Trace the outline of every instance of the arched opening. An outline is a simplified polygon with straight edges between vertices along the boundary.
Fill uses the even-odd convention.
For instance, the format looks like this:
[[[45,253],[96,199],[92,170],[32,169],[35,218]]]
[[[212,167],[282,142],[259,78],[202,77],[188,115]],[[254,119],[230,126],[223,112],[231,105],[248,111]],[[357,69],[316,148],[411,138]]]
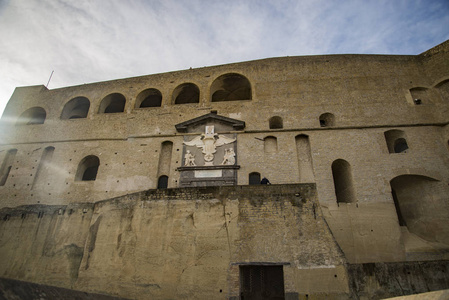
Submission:
[[[162,95],[160,91],[156,89],[152,88],[144,90],[140,93],[139,94],[136,99],[135,108],[160,107],[162,102]]]
[[[1,167],[0,172],[0,186],[4,186],[8,178],[14,161],[17,151],[17,149],[10,149],[6,154]]]
[[[215,79],[211,86],[210,95],[211,93],[211,101],[214,102],[228,101],[247,100],[251,100],[251,86],[249,80],[245,77],[239,74],[225,74]]]
[[[168,185],[168,176],[164,175],[163,175],[161,176],[160,176],[158,180],[158,184],[157,189],[167,189]]]
[[[281,117],[277,116],[274,116],[269,119],[269,128],[272,129],[282,129],[283,127],[283,119]]]
[[[330,127],[335,126],[335,118],[333,114],[329,113],[323,113],[325,114],[321,114],[319,118],[319,122],[321,127]]]
[[[405,132],[401,130],[390,130],[385,132],[384,133],[384,134],[389,152],[390,153],[406,153],[409,148],[409,147],[406,140]]]
[[[98,157],[93,155],[89,155],[82,159],[78,166],[77,173],[76,171],[75,181],[92,181],[96,180],[97,175],[99,166],[100,165],[100,161]]]
[[[46,112],[44,108],[40,107],[32,107],[22,113],[17,122],[17,125],[33,125],[42,124],[45,122],[46,116]]]
[[[105,97],[101,102],[99,109],[99,113],[117,113],[124,112],[125,105],[126,101],[126,99],[122,94],[118,93],[114,93]]]
[[[411,175],[408,174],[395,177],[390,182],[391,190],[399,225],[407,227],[408,231],[415,234],[428,241],[437,242],[449,243],[449,229],[445,226],[441,224],[447,224],[449,220],[449,212],[446,204],[448,201],[448,188],[446,184],[430,177],[419,175]]]
[[[76,97],[65,104],[60,118],[63,119],[71,119],[86,118],[90,107],[90,101],[85,97]]]
[[[277,138],[273,136],[269,136],[264,139],[264,152],[267,153],[276,153],[277,151]]]
[[[195,84],[191,83],[185,83],[180,85],[174,90],[173,94],[174,104],[178,104],[199,103],[199,89]]]
[[[249,174],[249,185],[259,185],[261,181],[261,177],[260,173],[256,172],[253,172]]]
[[[426,102],[427,102],[429,96],[428,95],[428,89],[423,87],[418,87],[410,89],[410,93],[414,104],[416,105],[420,105]]]
[[[353,185],[352,171],[350,164],[346,161],[342,159],[336,159],[332,164],[332,172],[337,203],[351,203],[356,202],[355,191]]]

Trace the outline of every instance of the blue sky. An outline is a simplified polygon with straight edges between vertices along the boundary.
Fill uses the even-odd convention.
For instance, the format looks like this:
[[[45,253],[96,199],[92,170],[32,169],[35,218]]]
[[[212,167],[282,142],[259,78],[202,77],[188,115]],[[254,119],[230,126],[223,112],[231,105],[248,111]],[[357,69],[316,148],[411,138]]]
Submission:
[[[0,113],[16,87],[22,86],[46,84],[53,69],[54,72],[49,89],[73,85],[150,74],[272,57],[288,56],[353,53],[362,54],[419,54],[449,39],[449,0],[443,0],[351,0],[298,0],[246,1],[184,0],[0,0]]]

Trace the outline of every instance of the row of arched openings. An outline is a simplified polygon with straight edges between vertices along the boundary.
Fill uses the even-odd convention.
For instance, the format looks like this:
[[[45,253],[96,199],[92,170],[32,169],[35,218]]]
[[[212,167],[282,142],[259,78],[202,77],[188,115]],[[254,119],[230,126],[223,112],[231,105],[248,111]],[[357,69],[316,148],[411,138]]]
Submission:
[[[233,101],[244,100],[252,100],[252,94],[251,84],[247,78],[239,74],[232,73],[223,75],[214,80],[210,88],[211,98],[211,102]],[[72,99],[66,103],[62,111],[60,118],[64,120],[71,119],[86,118],[90,108],[90,102],[88,98],[80,96]],[[172,95],[172,103],[177,104],[199,103],[200,97],[200,90],[196,84],[192,83],[184,83],[175,88]],[[125,96],[119,93],[113,93],[106,96],[100,103],[98,114],[119,113],[124,112],[126,101]],[[135,106],[136,109],[141,108],[160,107],[162,103],[162,94],[157,88],[150,88],[143,91],[136,97]],[[17,124],[23,124],[27,125],[38,124],[43,124],[46,117],[46,112],[44,108],[40,107],[32,107],[21,114]]]

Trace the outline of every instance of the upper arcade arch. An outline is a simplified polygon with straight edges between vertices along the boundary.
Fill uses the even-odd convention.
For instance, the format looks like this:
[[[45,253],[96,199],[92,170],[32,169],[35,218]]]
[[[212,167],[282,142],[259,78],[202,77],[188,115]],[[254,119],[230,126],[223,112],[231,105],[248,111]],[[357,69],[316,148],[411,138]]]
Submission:
[[[174,105],[175,104],[182,104],[195,103],[199,103],[199,99],[200,91],[197,85],[196,85],[192,83],[185,83],[176,87],[174,91],[172,96]]]
[[[72,99],[65,104],[61,114],[61,119],[71,119],[86,118],[90,107],[90,102],[88,98],[84,97],[77,97]]]
[[[230,73],[222,75],[215,79],[210,88],[211,102],[231,101],[246,100],[252,100],[252,94],[251,85],[248,79],[242,75],[234,73]]]
[[[17,123],[15,124],[20,125],[31,125],[42,124],[45,122],[46,116],[46,112],[44,108],[40,107],[32,107],[23,112],[18,119]]]
[[[101,101],[98,113],[102,114],[103,113],[117,113],[124,112],[124,110],[126,102],[126,97],[119,93],[112,93],[103,98],[103,100]]]
[[[157,89],[153,88],[149,88],[149,89],[144,90],[138,94],[135,104],[134,108],[160,107],[162,102],[162,96],[161,92]]]

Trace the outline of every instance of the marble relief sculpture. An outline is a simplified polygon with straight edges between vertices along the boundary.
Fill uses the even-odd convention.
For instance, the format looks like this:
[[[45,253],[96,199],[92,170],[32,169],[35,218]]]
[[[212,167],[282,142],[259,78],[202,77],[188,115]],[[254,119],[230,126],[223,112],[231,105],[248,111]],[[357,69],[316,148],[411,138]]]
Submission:
[[[196,137],[190,141],[184,143],[185,145],[190,146],[195,146],[202,149],[202,152],[204,155],[205,166],[213,166],[214,153],[216,153],[216,147],[235,142],[236,138],[229,138],[223,135],[219,135],[214,132],[214,126],[206,126],[205,133],[202,133],[201,136]]]
[[[223,162],[222,161],[221,165],[234,165],[235,163],[235,153],[233,148],[227,148],[229,149],[225,149],[225,152]]]
[[[195,162],[195,158],[193,154],[188,150],[187,149],[185,156],[184,155],[185,159],[184,165],[187,166],[196,166]]]

